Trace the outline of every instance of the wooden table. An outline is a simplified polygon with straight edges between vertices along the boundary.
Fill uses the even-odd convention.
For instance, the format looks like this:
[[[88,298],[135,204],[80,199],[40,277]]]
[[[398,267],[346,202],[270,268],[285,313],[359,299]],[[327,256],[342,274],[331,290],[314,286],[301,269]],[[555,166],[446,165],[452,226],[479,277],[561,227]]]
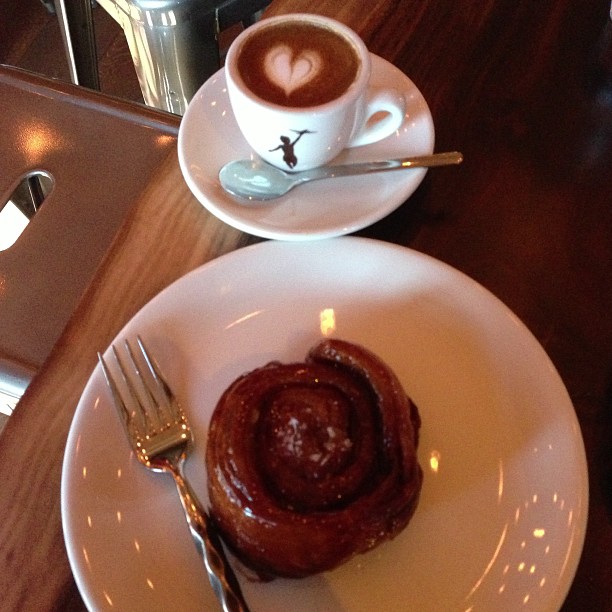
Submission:
[[[608,1],[546,0],[536,5],[530,0],[483,0],[479,2],[362,0],[276,0],[268,14],[306,10],[335,16],[358,31],[373,51],[393,62],[412,78],[427,99],[435,121],[438,150],[460,149],[467,159],[458,171],[431,171],[411,199],[390,216],[360,233],[423,251],[467,273],[504,301],[527,325],[547,351],[566,384],[579,418],[587,451],[590,474],[589,522],[583,556],[563,610],[612,610],[612,319],[612,211],[610,194],[612,161],[612,32]],[[175,151],[156,170],[156,178],[134,203],[96,275],[50,357],[25,394],[0,439],[0,585],[2,610],[81,610],[83,606],[68,565],[61,530],[60,503],[61,466],[67,433],[81,392],[95,364],[95,351],[105,348],[127,320],[164,287],[194,267],[257,239],[232,229],[208,214],[193,198],[182,179]]]

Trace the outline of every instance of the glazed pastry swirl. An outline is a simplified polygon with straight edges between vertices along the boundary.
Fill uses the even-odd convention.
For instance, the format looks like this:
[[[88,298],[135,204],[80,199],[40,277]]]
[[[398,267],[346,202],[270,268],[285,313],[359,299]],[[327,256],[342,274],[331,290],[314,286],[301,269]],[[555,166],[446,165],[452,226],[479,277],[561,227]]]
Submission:
[[[310,351],[304,363],[283,364],[274,362],[241,376],[222,395],[211,420],[206,459],[212,515],[225,540],[240,560],[263,577],[302,577],[334,567],[392,537],[405,527],[416,508],[423,474],[416,457],[420,419],[416,408],[406,395],[395,375],[379,358],[362,347],[340,340],[324,340]]]

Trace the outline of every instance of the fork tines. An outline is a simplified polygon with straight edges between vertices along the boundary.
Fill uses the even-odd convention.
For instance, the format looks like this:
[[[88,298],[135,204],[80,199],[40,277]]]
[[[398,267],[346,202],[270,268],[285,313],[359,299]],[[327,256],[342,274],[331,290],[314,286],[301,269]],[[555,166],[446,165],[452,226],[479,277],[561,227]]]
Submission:
[[[114,376],[111,372],[111,368],[102,355],[97,353],[106,380],[111,390],[116,405],[135,451],[140,454],[145,453],[147,461],[151,457],[176,443],[176,427],[186,429],[185,417],[154,360],[150,357],[142,339],[137,335],[137,350],[126,338],[122,357],[116,346],[112,344],[111,349],[119,376]]]

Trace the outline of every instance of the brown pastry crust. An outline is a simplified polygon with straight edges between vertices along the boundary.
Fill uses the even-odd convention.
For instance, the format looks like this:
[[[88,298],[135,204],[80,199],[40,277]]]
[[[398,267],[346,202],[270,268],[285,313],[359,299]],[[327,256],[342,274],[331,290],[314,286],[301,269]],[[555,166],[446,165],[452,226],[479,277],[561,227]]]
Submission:
[[[328,338],[311,349],[304,363],[283,364],[274,362],[241,376],[223,393],[211,420],[206,457],[211,513],[225,541],[243,563],[263,577],[301,577],[328,570],[394,536],[407,525],[416,507],[423,475],[416,456],[420,420],[417,409],[405,393],[394,373],[375,355],[363,347],[344,341]]]

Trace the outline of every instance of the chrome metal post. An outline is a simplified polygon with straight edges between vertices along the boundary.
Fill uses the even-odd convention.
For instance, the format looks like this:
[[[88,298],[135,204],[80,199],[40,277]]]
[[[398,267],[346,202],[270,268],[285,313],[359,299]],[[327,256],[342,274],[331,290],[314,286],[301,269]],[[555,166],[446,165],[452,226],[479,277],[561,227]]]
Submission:
[[[57,15],[64,44],[72,82],[93,89],[100,90],[100,85],[97,64],[97,57],[91,0],[54,0]]]

